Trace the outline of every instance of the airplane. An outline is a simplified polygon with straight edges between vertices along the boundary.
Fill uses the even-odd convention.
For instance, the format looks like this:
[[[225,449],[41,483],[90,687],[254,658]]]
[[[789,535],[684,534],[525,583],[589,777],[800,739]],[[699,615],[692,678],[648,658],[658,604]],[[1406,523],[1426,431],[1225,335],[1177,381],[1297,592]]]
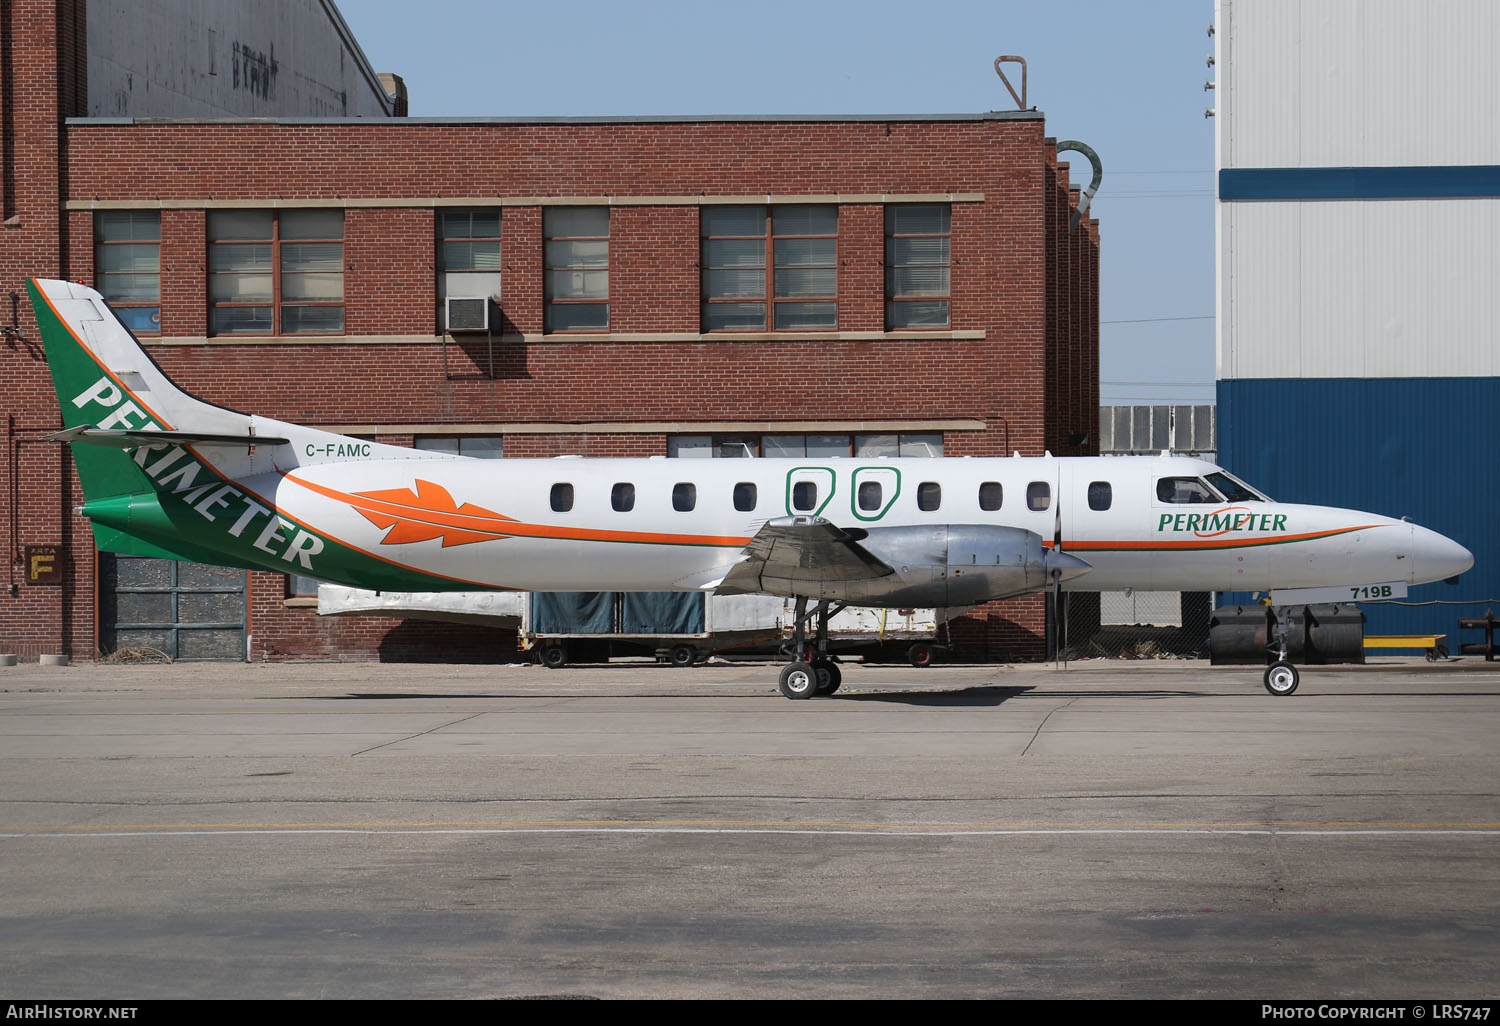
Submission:
[[[61,280],[29,279],[28,285],[65,424],[52,438],[71,444],[98,549],[298,575],[370,590],[689,591],[768,594],[795,599],[795,619],[778,688],[792,700],[834,693],[842,680],[828,647],[828,618],[847,606],[935,607],[943,619],[988,601],[1043,591],[1167,590],[1244,591],[1399,582],[1415,585],[1450,578],[1473,566],[1472,554],[1456,542],[1410,522],[1353,510],[1275,502],[1213,463],[1188,457],[822,458],[711,460],[556,458],[488,461],[373,442],[222,408],[177,388],[93,288]],[[1268,692],[1288,696],[1299,684],[1282,639],[1279,656],[1264,677]]]

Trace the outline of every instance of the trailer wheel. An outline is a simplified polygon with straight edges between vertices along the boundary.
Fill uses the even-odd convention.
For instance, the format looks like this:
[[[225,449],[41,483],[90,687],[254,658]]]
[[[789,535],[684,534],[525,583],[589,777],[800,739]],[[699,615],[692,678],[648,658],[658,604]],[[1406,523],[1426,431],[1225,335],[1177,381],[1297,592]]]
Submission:
[[[540,659],[543,665],[551,670],[561,668],[567,664],[567,653],[565,647],[559,644],[549,644],[540,649]]]
[[[912,644],[907,653],[908,660],[913,667],[922,668],[931,666],[934,660],[934,654],[931,647],[922,643]]]
[[[684,668],[692,666],[698,656],[693,646],[685,644],[673,646],[669,653],[669,660],[672,667]]]

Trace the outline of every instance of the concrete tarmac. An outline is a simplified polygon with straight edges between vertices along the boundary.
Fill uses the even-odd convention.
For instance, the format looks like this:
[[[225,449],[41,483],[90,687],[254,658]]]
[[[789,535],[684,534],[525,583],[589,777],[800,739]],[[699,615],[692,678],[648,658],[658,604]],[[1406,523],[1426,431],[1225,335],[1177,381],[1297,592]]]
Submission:
[[[1299,693],[1279,699],[1261,689],[1259,670],[1173,661],[913,668],[848,665],[839,695],[800,703],[780,697],[772,663],[674,668],[628,665],[570,668],[328,664],[12,667],[0,673],[0,998],[1039,997],[1494,999],[1500,990],[1500,665],[1470,658],[1433,664],[1397,658],[1362,667],[1305,668]]]

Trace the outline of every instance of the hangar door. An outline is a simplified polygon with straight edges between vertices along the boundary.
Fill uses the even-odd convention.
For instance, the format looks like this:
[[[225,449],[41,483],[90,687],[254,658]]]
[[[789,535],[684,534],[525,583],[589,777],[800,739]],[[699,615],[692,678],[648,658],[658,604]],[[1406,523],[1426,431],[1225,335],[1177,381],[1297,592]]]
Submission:
[[[246,655],[246,611],[247,571],[172,560],[105,553],[100,555],[100,647],[106,653],[133,646],[160,650],[176,661],[243,661]]]

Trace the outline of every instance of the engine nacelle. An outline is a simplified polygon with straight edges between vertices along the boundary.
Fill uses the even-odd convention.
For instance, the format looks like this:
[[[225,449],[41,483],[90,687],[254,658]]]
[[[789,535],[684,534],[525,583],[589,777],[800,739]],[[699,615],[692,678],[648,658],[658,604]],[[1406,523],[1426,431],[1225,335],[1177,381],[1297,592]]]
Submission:
[[[856,580],[800,581],[790,592],[857,605],[884,607],[968,607],[988,601],[1040,591],[1052,584],[1054,570],[1064,581],[1088,572],[1089,564],[1067,554],[1050,552],[1037,533],[1018,528],[992,525],[934,525],[867,529],[865,533],[849,531],[861,547],[894,569],[894,575]]]

